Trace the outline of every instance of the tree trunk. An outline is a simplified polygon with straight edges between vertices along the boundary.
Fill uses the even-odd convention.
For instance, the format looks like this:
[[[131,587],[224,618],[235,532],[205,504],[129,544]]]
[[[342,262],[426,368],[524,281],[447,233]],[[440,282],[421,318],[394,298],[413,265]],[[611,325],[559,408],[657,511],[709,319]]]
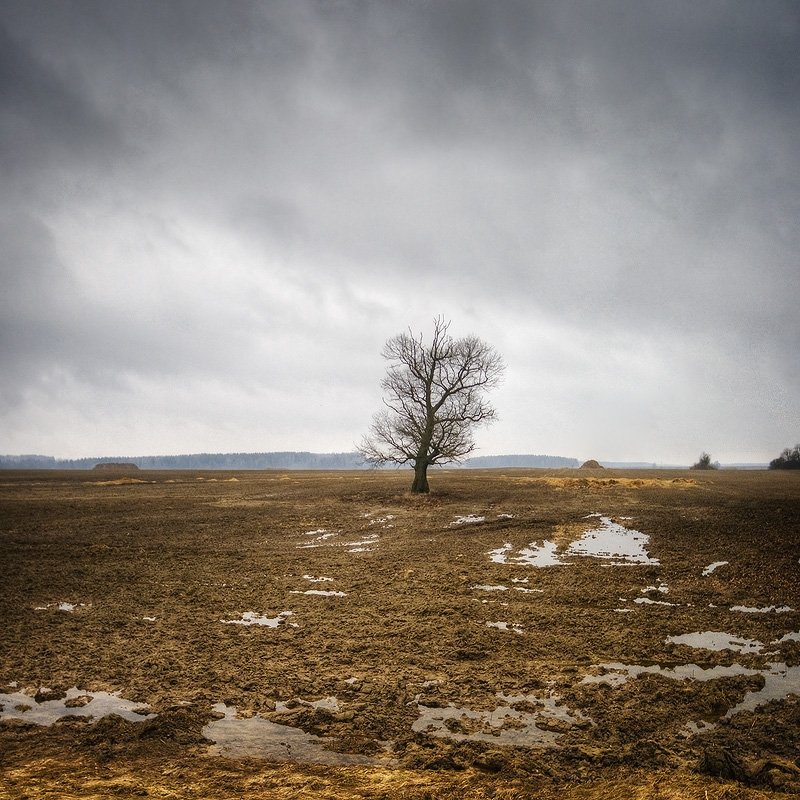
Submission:
[[[423,461],[418,461],[414,466],[415,475],[411,490],[412,493],[429,493],[429,486],[427,478],[427,464]]]

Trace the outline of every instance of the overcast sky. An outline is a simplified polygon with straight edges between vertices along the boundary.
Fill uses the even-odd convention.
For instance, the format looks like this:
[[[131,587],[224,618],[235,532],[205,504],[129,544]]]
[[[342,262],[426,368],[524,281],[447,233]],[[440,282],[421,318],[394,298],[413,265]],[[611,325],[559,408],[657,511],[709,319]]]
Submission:
[[[800,440],[800,10],[797,2],[688,1],[340,0],[233,1],[3,0],[0,15],[0,454],[40,453],[62,457],[282,450],[351,451],[381,405],[382,344],[404,329],[427,332],[438,313],[452,320],[453,335],[475,334],[496,347],[508,363],[505,381],[492,395],[499,421],[477,432],[478,454],[539,453],[586,458],[689,464],[705,449],[722,462],[769,460]]]

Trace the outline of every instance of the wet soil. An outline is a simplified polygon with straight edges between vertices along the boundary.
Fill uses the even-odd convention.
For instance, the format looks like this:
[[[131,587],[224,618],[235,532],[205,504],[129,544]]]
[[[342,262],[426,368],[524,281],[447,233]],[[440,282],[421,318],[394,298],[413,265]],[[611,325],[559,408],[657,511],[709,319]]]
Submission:
[[[411,472],[137,472],[136,480],[101,481],[91,472],[0,472],[0,546],[3,556],[0,598],[0,694],[29,696],[31,705],[81,693],[111,692],[157,716],[140,720],[70,716],[47,727],[16,719],[0,719],[0,797],[333,797],[761,797],[800,792],[800,699],[795,691],[743,712],[725,716],[763,685],[771,664],[800,667],[800,574],[800,475],[775,472],[601,472],[514,470],[432,472],[430,496],[410,495]],[[306,763],[291,753],[241,757],[206,738],[224,707],[239,716],[291,727],[343,756],[340,763]],[[595,514],[646,535],[647,563],[621,563],[567,552],[569,545],[599,524]],[[550,541],[568,563],[543,567],[491,560],[490,553],[508,545],[510,554]],[[669,639],[705,631],[763,644],[762,648],[707,650]],[[701,670],[738,664],[745,672],[708,680],[687,679],[679,668],[691,663]],[[603,664],[664,667],[602,681]],[[438,723],[422,730],[419,720],[439,708]],[[771,611],[742,613],[735,606]]]

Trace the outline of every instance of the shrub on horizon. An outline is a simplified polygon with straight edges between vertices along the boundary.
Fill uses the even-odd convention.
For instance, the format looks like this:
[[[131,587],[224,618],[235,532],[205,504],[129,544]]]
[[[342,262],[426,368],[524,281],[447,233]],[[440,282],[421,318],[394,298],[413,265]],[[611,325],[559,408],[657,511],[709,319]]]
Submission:
[[[691,469],[696,470],[708,470],[719,469],[719,462],[712,462],[709,453],[703,452],[697,462],[692,465]]]
[[[769,469],[800,469],[800,443],[792,448],[785,448],[781,455],[770,462]]]

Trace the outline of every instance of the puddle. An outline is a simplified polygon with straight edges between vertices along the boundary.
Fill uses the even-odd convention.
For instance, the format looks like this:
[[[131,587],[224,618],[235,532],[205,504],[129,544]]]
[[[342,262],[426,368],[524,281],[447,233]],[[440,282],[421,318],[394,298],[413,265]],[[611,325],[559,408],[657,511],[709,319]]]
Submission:
[[[345,592],[334,590],[312,589],[306,590],[293,590],[291,594],[300,594],[313,596],[336,597],[342,597],[347,596]],[[303,578],[309,582],[314,583],[324,583],[333,582],[333,578],[325,576],[320,576],[304,575]]]
[[[334,696],[330,696],[314,701],[308,701],[297,698],[289,701],[275,701],[275,712],[283,712],[291,710],[301,706],[315,710],[320,709],[328,710],[338,712],[340,709],[338,698]]]
[[[465,516],[458,517],[449,524],[452,526],[456,526],[473,524],[477,524],[485,522],[486,516],[478,516],[470,514]]]
[[[777,663],[773,662],[768,665],[768,669],[759,671],[759,674],[763,675],[765,683],[762,689],[748,692],[742,701],[736,706],[728,711],[725,716],[729,718],[743,711],[751,711],[762,705],[774,700],[784,700],[791,694],[800,696],[800,666],[787,667],[786,663]]]
[[[486,517],[472,514],[456,517],[450,524],[451,527],[475,524],[479,524],[486,521]],[[500,513],[496,515],[496,520],[504,520],[513,519],[515,515],[508,513]]]
[[[518,592],[531,594],[532,593],[544,593],[544,589],[534,588],[529,588],[526,586],[522,586],[518,585],[513,587]],[[511,582],[515,584],[529,584],[529,579],[527,576],[522,578],[512,578]]]
[[[512,556],[513,547],[512,543],[506,543],[502,547],[489,552],[490,560],[495,563],[523,566],[542,567],[563,565],[571,563],[562,560],[557,554],[557,544],[552,541],[545,541],[540,545],[532,543]]]
[[[478,584],[471,587],[474,590],[489,592],[502,592],[509,591],[509,587],[502,585],[498,585]],[[514,586],[512,590],[522,593],[530,594],[537,593],[543,593],[544,589],[532,588],[528,588],[524,586]],[[514,579],[513,582],[520,583],[521,579]]]
[[[784,663],[770,663],[767,670],[752,671],[763,676],[764,684],[760,690],[748,691],[742,701],[725,713],[724,718],[729,719],[740,713],[748,711],[754,711],[759,707],[773,701],[781,701],[786,699],[791,695],[800,696],[800,666],[789,667]],[[704,721],[689,722],[684,729],[687,736],[705,733],[712,730],[716,727],[715,723]]]
[[[359,540],[341,543],[341,546],[348,547],[348,552],[370,552],[374,550],[379,540],[379,535],[375,533],[367,536]]]
[[[666,639],[666,643],[681,644],[694,648],[716,651],[730,650],[749,653],[759,653],[764,646],[760,641],[733,636],[729,633],[714,631],[690,633],[676,636],[670,636]]]
[[[661,601],[653,600],[649,598],[645,597],[641,597],[633,600],[634,604],[637,604],[667,606],[673,607],[678,604],[666,601]]]
[[[783,606],[777,607],[772,605],[770,606],[761,608],[741,606],[734,606],[729,609],[732,611],[746,613],[786,613],[794,611],[793,607]]]
[[[704,576],[708,576],[715,572],[718,568],[729,564],[729,561],[718,561],[714,562],[703,569],[702,574]]]
[[[481,711],[449,705],[443,708],[426,706],[417,702],[419,717],[412,725],[412,731],[442,738],[489,742],[500,745],[527,747],[556,747],[559,739],[576,724],[585,727],[592,722],[579,711],[572,711],[559,704],[561,698],[553,693],[545,696],[531,695],[509,696],[499,693],[495,696],[504,703],[489,711]]]
[[[43,688],[34,696],[19,692],[8,694],[0,694],[0,720],[13,719],[38,725],[48,726],[65,717],[89,717],[96,719],[111,715],[116,715],[130,721],[141,721],[154,718],[156,714],[147,712],[148,705],[128,701],[112,693],[83,691],[74,687],[67,690],[62,698],[35,700],[39,693],[47,693],[51,691]]]
[[[599,514],[593,514],[588,517],[599,517],[600,527],[588,531],[578,540],[570,544],[565,553],[571,555],[586,556],[604,559],[611,559],[616,563],[659,565],[660,561],[650,556],[646,548],[649,542],[649,536],[639,531],[627,528]]]
[[[394,514],[389,514],[381,517],[370,519],[369,524],[372,525],[378,524],[385,529],[389,529],[395,527],[392,521],[396,518]],[[368,514],[364,517],[368,517],[371,515]]]
[[[285,622],[288,617],[294,614],[290,611],[281,612],[277,617],[272,618],[257,614],[258,613],[250,611],[242,613],[241,618],[237,620],[227,620],[219,619],[224,624],[231,624],[249,626],[255,625],[276,628]],[[297,623],[288,623],[293,627],[298,627]]]
[[[649,536],[639,531],[627,528],[599,514],[591,514],[588,518],[599,517],[600,526],[583,534],[580,539],[572,542],[563,553],[559,555],[557,542],[546,540],[539,544],[534,542],[514,553],[512,544],[508,543],[488,553],[491,561],[495,563],[539,567],[568,565],[574,562],[564,560],[563,556],[572,557],[576,556],[597,558],[611,560],[611,566],[632,565],[659,565],[660,561],[650,556],[646,548],[649,543]],[[649,588],[667,593],[668,589],[663,585]]]
[[[305,532],[303,536],[315,537],[309,542],[296,545],[296,549],[313,549],[328,546],[343,547],[348,548],[348,552],[354,553],[361,552],[370,552],[374,550],[379,540],[379,533],[368,534],[354,540],[344,541],[339,540],[342,531],[328,531],[324,528]],[[383,525],[383,527],[391,527],[391,525]],[[385,519],[392,519],[391,515]]]
[[[731,650],[750,653],[759,653],[765,646],[762,642],[735,636],[729,633],[713,631],[687,633],[679,636],[671,636],[666,639],[666,643],[683,644],[693,648],[719,651],[726,650]],[[790,632],[769,644],[778,645],[792,641],[800,641],[800,632]]]
[[[651,666],[631,665],[616,663],[599,664],[599,668],[604,670],[604,674],[584,676],[580,684],[604,684],[614,687],[622,686],[630,678],[636,678],[643,674],[653,674],[680,681],[688,680],[701,681],[708,681],[737,676],[763,676],[764,684],[761,689],[747,692],[743,700],[724,714],[723,718],[729,718],[746,711],[752,711],[774,700],[783,700],[792,695],[800,695],[800,666],[789,667],[784,663],[773,662],[768,664],[766,669],[752,669],[737,664],[727,665],[719,665],[709,668],[704,668],[694,664],[688,664],[667,668],[656,665]],[[715,727],[713,723],[705,722],[694,722],[687,725],[686,730],[689,735],[711,730]]]
[[[238,718],[235,706],[218,703],[213,707],[213,711],[224,716],[207,724],[202,731],[202,735],[213,743],[209,749],[211,754],[235,757],[253,757],[276,761],[338,766],[365,765],[391,765],[395,763],[389,756],[388,751],[383,757],[337,752],[329,749],[330,739],[307,733],[301,729],[271,722],[258,715],[248,718]],[[336,698],[326,698],[324,702]]]
[[[340,533],[340,531],[329,531],[323,528],[322,528],[304,532],[302,535],[306,537],[313,537],[309,543],[296,545],[296,549],[311,549],[321,547],[331,539],[337,537]]]
[[[499,629],[499,630],[513,632],[517,634],[523,634],[523,628],[519,624],[503,622],[490,622],[488,621],[485,623],[487,627]]]
[[[681,604],[671,602],[664,600],[659,600],[649,596],[644,597],[639,597],[632,600],[633,604],[640,605],[670,607],[677,607]],[[653,594],[657,593],[664,595],[669,593],[669,587],[661,581],[658,586],[649,586],[642,589],[641,593]],[[613,610],[621,613],[630,613],[635,609],[619,607]],[[619,597],[618,600],[624,603],[630,602],[628,598],[623,597]]]
[[[601,675],[587,675],[579,683],[584,684],[603,684],[615,687],[623,686],[629,678],[636,678],[644,674],[653,674],[680,681],[687,680],[694,680],[702,682],[743,675],[747,676],[761,674],[761,670],[746,668],[736,664],[728,666],[720,665],[708,668],[704,668],[693,663],[671,667],[632,665],[615,662],[608,662],[596,666],[605,671]]]
[[[52,603],[41,606],[34,607],[34,610],[40,611],[54,609],[61,612],[70,613],[74,612],[78,608],[84,608],[88,607],[86,604],[80,603],[58,602],[60,603]]]

